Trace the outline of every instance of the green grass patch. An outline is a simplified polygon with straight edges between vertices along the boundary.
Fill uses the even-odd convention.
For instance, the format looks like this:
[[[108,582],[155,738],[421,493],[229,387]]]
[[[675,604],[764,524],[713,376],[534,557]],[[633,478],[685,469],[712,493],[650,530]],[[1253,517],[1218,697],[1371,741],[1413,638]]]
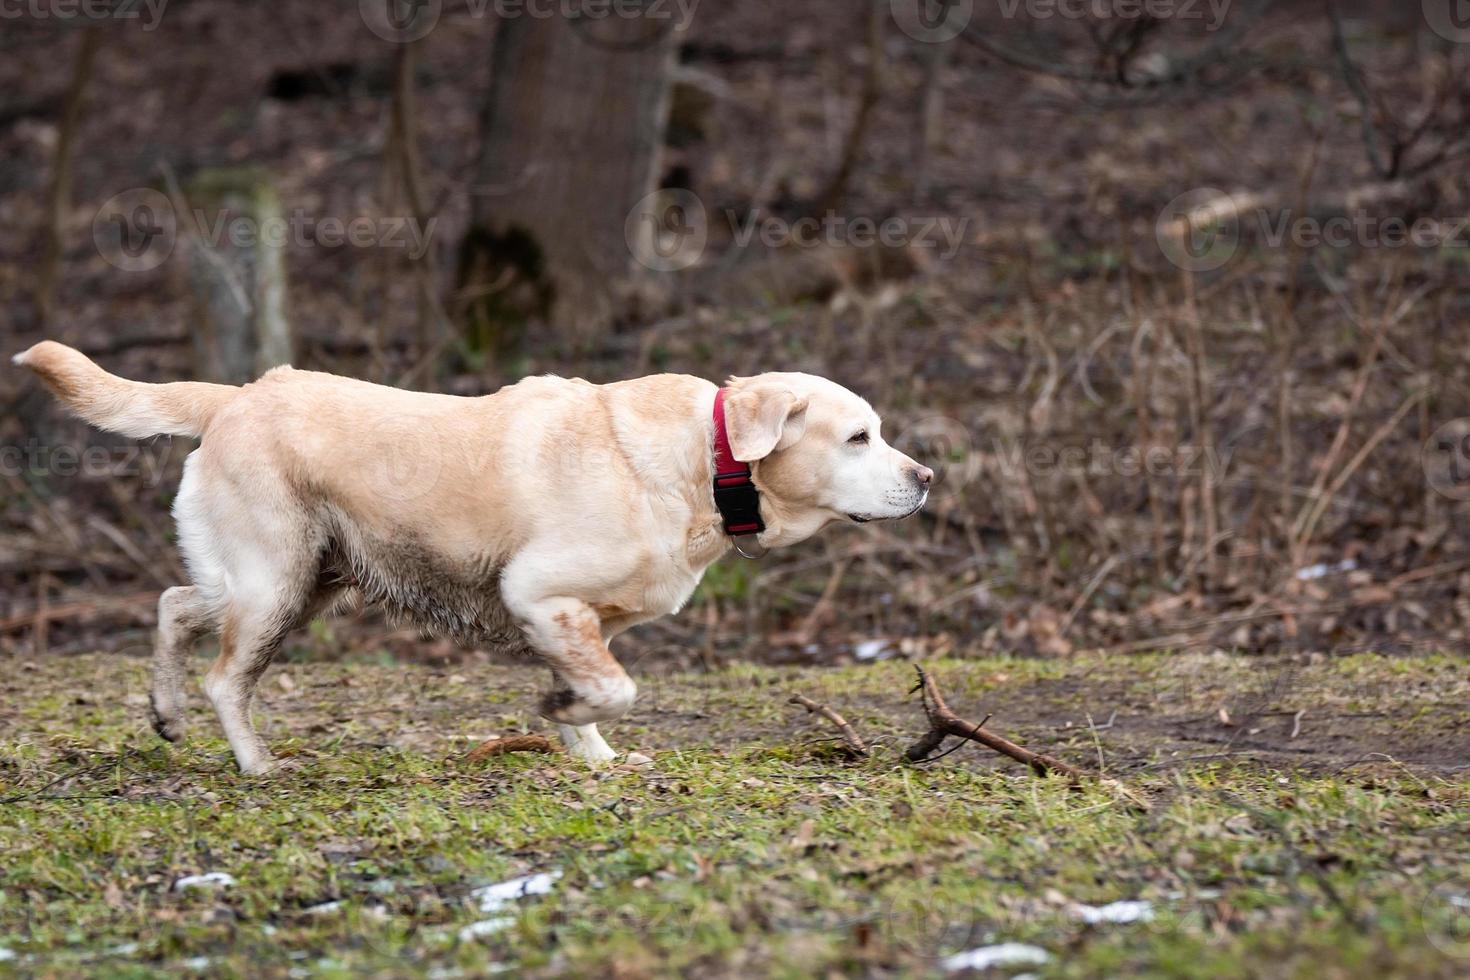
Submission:
[[[943,975],[947,956],[997,942],[1029,943],[1048,952],[1046,964],[1000,970],[1045,976],[1461,976],[1470,971],[1468,781],[1452,765],[1356,758],[1314,742],[1303,756],[1189,741],[1196,718],[1224,699],[1242,717],[1251,697],[1261,718],[1314,703],[1295,740],[1271,729],[1240,736],[1283,744],[1429,700],[1428,729],[1451,718],[1464,660],[1436,656],[1418,662],[1362,657],[1296,667],[1298,684],[1285,692],[1256,664],[1163,656],[1072,661],[978,660],[933,665],[955,707],[1079,764],[1102,765],[1154,804],[1139,813],[1102,785],[1072,789],[970,748],[923,767],[903,763],[902,750],[922,727],[902,663],[805,670],[741,666],[718,674],[640,675],[646,701],[608,740],[655,758],[594,773],[562,756],[500,756],[479,767],[461,761],[475,741],[528,727],[534,671],[376,665],[289,664],[287,685],[267,677],[261,715],[273,746],[301,762],[299,771],[266,780],[239,777],[203,706],[192,711],[193,739],[167,747],[145,729],[145,665],[132,659],[74,658],[20,667],[5,681],[0,720],[0,971],[56,976],[195,972],[221,976],[479,975]],[[793,690],[833,703],[876,743],[874,758],[857,764],[836,759],[821,722],[784,703]],[[477,889],[525,874],[556,876],[548,893],[481,910]],[[1138,922],[1086,922],[1084,907],[1147,901],[1151,914]],[[233,884],[179,889],[180,878],[227,873]],[[1110,728],[1098,696],[1120,706]]]

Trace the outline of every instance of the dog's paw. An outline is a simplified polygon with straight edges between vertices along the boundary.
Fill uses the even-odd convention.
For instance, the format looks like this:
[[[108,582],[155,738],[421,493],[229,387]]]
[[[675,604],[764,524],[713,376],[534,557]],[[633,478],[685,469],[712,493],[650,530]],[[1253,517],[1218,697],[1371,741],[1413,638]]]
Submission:
[[[569,755],[584,762],[593,767],[605,765],[617,759],[618,755],[606,742],[594,726],[577,727],[564,725],[559,727],[559,733]]]
[[[593,745],[582,743],[575,746],[568,746],[568,753],[571,757],[579,759],[594,768],[604,766],[616,760],[618,756],[615,750],[605,744]]]
[[[160,711],[154,695],[150,692],[149,699],[149,719],[154,730],[160,737],[169,742],[174,743],[179,742],[184,737],[186,726],[183,712],[177,710],[166,713]]]
[[[184,738],[186,731],[186,725],[182,715],[171,718],[165,718],[155,711],[150,711],[150,722],[155,732],[163,739],[171,743],[178,743]]]
[[[301,760],[294,758],[285,758],[267,757],[242,769],[242,775],[267,778],[277,778],[299,772],[304,768]]]

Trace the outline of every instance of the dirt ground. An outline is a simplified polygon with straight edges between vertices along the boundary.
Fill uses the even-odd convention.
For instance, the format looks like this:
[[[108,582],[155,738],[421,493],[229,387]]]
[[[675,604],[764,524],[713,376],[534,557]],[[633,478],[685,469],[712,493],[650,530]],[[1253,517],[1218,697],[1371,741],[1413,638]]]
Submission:
[[[698,673],[632,665],[642,693],[635,712],[606,731],[615,748],[648,758],[594,772],[559,755],[523,754],[468,764],[466,753],[486,738],[543,728],[533,714],[537,669],[473,661],[444,665],[287,659],[266,676],[259,713],[269,740],[296,768],[266,780],[239,777],[209,710],[195,696],[188,742],[165,747],[146,726],[146,661],[93,655],[17,662],[0,685],[0,975],[140,975],[197,971],[229,976],[474,976],[509,968],[528,975],[940,975],[968,969],[957,956],[1014,942],[1027,949],[1000,971],[1087,976],[1464,976],[1470,944],[1460,903],[1470,900],[1470,841],[1463,820],[1470,789],[1470,662],[1458,657],[1083,656],[926,661],[956,710],[1028,746],[1118,781],[1133,797],[1093,780],[1073,789],[971,745],[923,765],[902,762],[902,752],[926,726],[912,688],[914,666],[898,658],[837,668],[735,666]],[[836,707],[873,746],[870,760],[844,759],[827,724],[787,702],[796,692]],[[520,875],[539,889],[503,909],[484,890]]]

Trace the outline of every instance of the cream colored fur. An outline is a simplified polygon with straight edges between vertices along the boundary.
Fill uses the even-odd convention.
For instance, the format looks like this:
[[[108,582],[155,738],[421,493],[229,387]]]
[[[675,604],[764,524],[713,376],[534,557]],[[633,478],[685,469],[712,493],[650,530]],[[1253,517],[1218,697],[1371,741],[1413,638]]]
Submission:
[[[191,643],[205,632],[219,632],[222,650],[202,681],[243,772],[264,774],[276,765],[249,717],[256,684],[289,631],[349,594],[451,635],[526,651],[547,663],[554,677],[540,712],[558,725],[569,751],[593,763],[614,757],[595,725],[626,713],[637,687],[607,649],[610,639],[635,624],[676,611],[686,602],[707,567],[730,549],[711,495],[714,384],[686,375],[660,375],[602,386],[551,377],[530,378],[480,398],[410,392],[283,366],[242,387],[194,383],[145,384],[114,377],[72,348],[47,340],[14,358],[39,376],[70,409],[96,426],[135,437],[169,434],[202,437],[187,461],[174,509],[180,546],[194,584],[168,589],[160,599],[152,701],[155,728],[170,741],[183,736],[183,686]],[[769,548],[798,543],[831,522],[903,517],[922,506],[933,473],[882,443],[877,415],[860,397],[818,376],[774,373],[729,380],[726,417],[736,455],[751,463],[767,527],[759,542]]]

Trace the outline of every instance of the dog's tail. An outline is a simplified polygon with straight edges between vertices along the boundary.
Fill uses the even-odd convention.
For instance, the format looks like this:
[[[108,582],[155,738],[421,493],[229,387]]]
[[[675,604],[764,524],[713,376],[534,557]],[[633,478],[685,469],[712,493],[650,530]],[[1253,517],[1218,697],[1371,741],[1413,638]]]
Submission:
[[[53,341],[44,341],[13,357],[13,363],[32,369],[53,393],[76,414],[97,427],[138,439],[162,434],[196,436],[202,434],[216,413],[240,392],[240,388],[226,385],[191,382],[153,384],[131,381],[109,374],[78,350]]]

